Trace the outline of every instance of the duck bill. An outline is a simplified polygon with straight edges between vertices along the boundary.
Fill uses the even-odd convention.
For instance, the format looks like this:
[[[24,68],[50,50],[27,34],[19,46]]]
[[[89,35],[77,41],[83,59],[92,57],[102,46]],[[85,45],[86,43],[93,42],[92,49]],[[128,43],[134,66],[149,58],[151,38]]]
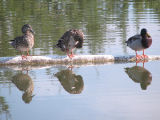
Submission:
[[[31,29],[30,32],[34,34],[36,33]]]
[[[147,32],[147,37],[152,37],[148,34]]]

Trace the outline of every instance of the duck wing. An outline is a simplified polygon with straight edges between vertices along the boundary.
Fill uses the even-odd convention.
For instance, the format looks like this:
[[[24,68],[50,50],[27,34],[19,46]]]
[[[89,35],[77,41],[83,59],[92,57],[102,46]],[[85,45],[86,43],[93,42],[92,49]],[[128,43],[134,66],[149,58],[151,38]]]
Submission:
[[[137,34],[138,35],[135,35],[131,37],[126,41],[128,47],[129,44],[131,44],[136,41],[141,41],[142,39],[141,35]]]
[[[66,31],[60,39],[59,38],[57,45],[56,43],[56,47],[60,48],[62,51],[66,51],[68,49],[68,45],[70,37],[71,36],[69,31],[67,31],[67,33]]]
[[[14,40],[9,40],[11,41],[11,45],[15,48],[19,47],[20,46],[27,46],[28,44],[26,38],[27,37],[21,36],[14,38]]]
[[[56,47],[62,48],[60,49],[63,51],[65,51],[76,47],[77,48],[81,48],[83,44],[83,38],[84,40],[83,33],[81,31],[73,29],[72,29],[70,30],[69,30],[63,34],[63,36],[59,39],[57,45],[56,43]]]

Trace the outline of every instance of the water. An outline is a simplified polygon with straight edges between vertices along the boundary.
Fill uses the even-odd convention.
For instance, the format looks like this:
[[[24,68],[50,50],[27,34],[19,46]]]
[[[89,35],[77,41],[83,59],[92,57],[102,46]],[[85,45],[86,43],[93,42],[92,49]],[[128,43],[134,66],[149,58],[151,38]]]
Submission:
[[[101,119],[102,120],[110,119],[115,120],[129,119],[134,120],[159,120],[160,118],[159,112],[160,89],[159,87],[160,83],[159,79],[160,75],[159,69],[160,65],[159,61],[146,62],[143,69],[141,62],[136,68],[136,63],[115,64],[111,64],[91,66],[84,66],[74,67],[72,70],[66,66],[47,66],[39,68],[32,66],[20,67],[20,68],[11,66],[5,67],[0,67],[0,119],[23,120],[33,119],[44,120],[56,119],[63,120],[78,120],[82,119],[86,120],[90,119],[97,120]],[[152,36],[153,42],[151,47],[144,52],[147,54],[154,55],[158,55],[160,50],[159,34],[160,30],[160,4],[159,0],[150,1],[146,0],[141,1],[135,0],[86,0],[76,0],[78,1],[70,0],[59,1],[57,0],[49,0],[45,1],[41,0],[34,1],[28,0],[27,1],[19,0],[10,1],[2,0],[0,3],[0,57],[15,56],[20,54],[10,46],[9,41],[17,36],[21,35],[21,26],[26,23],[31,24],[35,32],[35,47],[29,52],[33,55],[58,56],[65,56],[65,54],[57,49],[53,48],[57,41],[65,31],[71,28],[81,29],[85,35],[84,47],[75,51],[76,54],[101,54],[124,55],[132,55],[136,53],[126,46],[125,42],[129,37],[139,32],[143,27],[147,28],[150,35]],[[135,77],[140,79],[134,79]]]

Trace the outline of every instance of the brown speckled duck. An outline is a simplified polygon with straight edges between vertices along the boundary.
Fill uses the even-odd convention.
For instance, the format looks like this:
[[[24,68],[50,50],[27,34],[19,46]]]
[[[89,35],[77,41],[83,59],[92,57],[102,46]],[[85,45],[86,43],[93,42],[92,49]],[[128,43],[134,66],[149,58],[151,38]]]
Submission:
[[[73,50],[75,48],[82,48],[84,37],[83,33],[79,30],[74,29],[70,29],[72,30],[69,30],[63,34],[63,36],[59,39],[57,45],[56,43],[56,47],[60,48],[62,51],[66,52],[69,58],[73,58],[74,57]]]
[[[22,30],[23,36],[20,36],[13,39],[15,40],[11,40],[11,45],[17,50],[21,52],[21,55],[22,59],[26,58],[26,60],[28,55],[29,57],[29,51],[34,45],[34,32],[31,26],[32,25],[26,24],[24,26],[23,24]],[[23,55],[22,53],[24,52],[27,51],[27,56]]]
[[[144,58],[148,56],[144,54],[144,49],[146,49],[150,47],[152,43],[152,39],[150,35],[147,33],[147,29],[143,28],[142,30],[141,28],[141,33],[137,35],[135,35],[129,38],[127,42],[126,40],[127,46],[128,46],[132,49],[135,50],[136,54],[136,59],[142,58],[141,57],[141,56],[137,54],[137,51],[142,51],[143,49],[143,53],[142,57],[144,57]]]

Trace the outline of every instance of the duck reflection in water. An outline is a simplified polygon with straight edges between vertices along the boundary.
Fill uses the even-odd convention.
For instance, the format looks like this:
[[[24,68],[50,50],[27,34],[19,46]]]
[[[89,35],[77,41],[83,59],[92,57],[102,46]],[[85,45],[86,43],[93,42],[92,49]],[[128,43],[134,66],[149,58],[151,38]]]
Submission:
[[[137,66],[132,66],[134,67],[126,68],[125,67],[125,71],[128,75],[130,79],[131,78],[134,82],[139,83],[140,83],[141,87],[142,90],[146,90],[148,85],[150,85],[152,80],[152,75],[148,70],[143,67]]]
[[[30,103],[32,99],[33,95],[32,94],[34,89],[34,85],[32,80],[30,76],[28,74],[28,70],[26,74],[22,73],[24,72],[18,73],[16,75],[12,77],[12,81],[20,91],[24,91],[23,95],[22,96],[23,101],[26,103]]]
[[[66,70],[61,70],[61,71],[56,73],[55,75],[58,79],[65,90],[71,94],[80,94],[82,91],[84,87],[83,78],[79,75],[74,74],[72,71],[73,70],[68,69]]]

